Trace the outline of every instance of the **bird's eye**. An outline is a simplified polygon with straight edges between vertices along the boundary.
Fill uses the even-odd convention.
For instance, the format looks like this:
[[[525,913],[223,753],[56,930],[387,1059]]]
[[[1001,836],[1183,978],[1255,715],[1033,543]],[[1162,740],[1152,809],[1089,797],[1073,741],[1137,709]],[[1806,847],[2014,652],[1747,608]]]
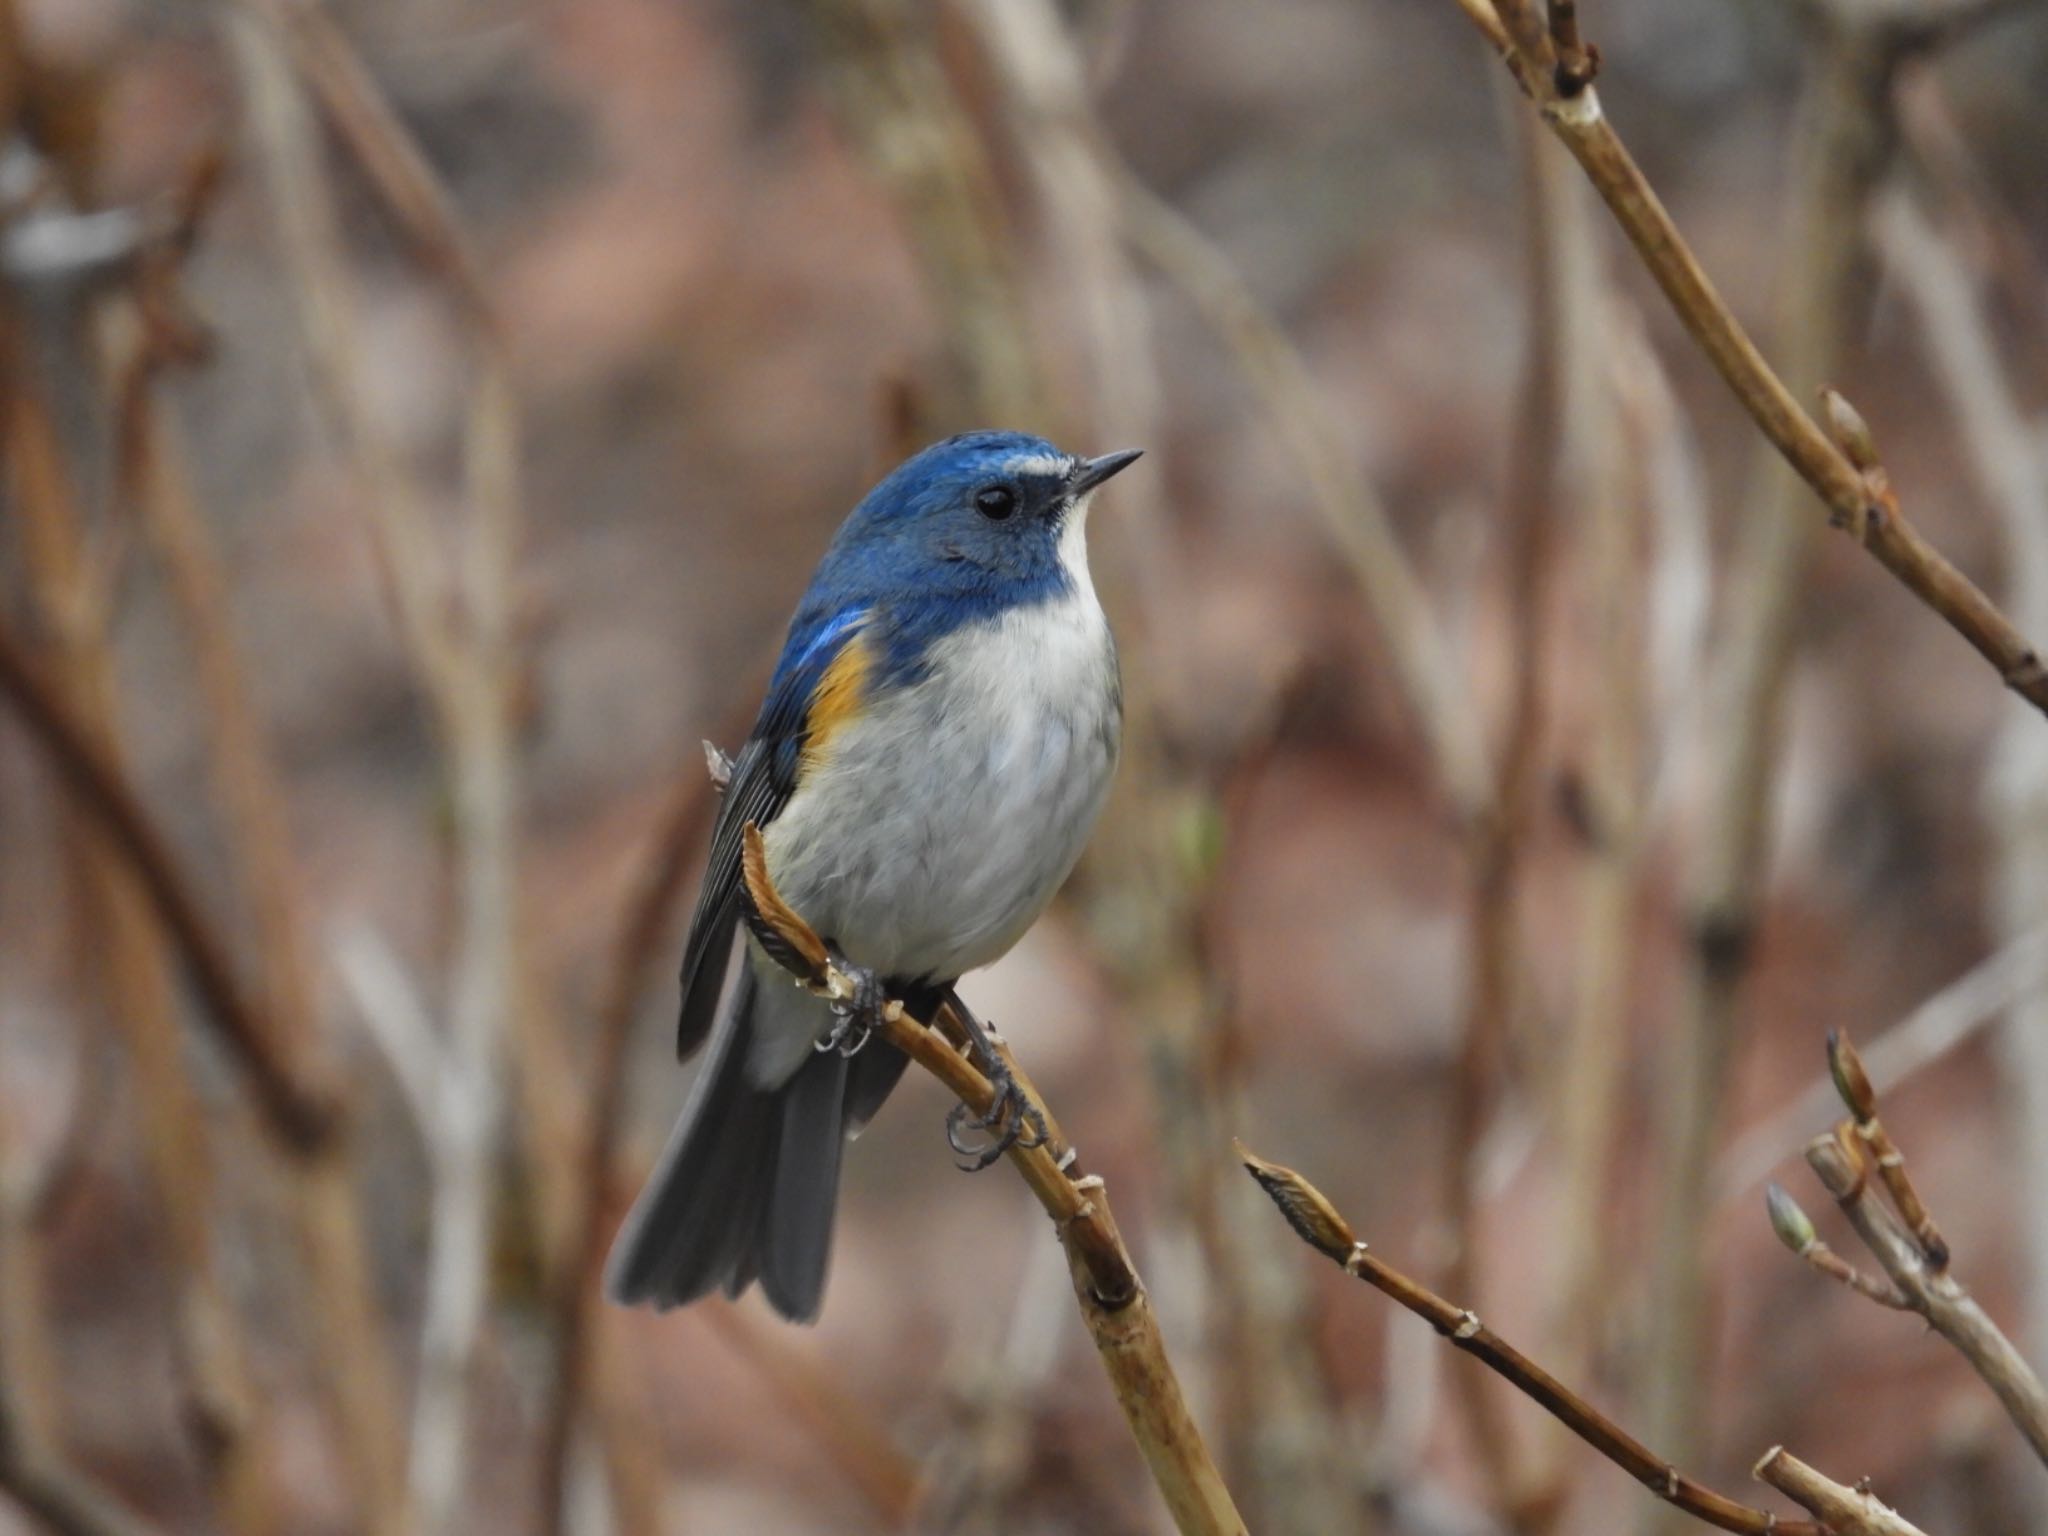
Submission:
[[[992,520],[999,521],[1007,519],[1015,512],[1017,504],[1017,493],[1008,486],[997,485],[984,488],[976,493],[974,500],[975,507],[980,514]]]

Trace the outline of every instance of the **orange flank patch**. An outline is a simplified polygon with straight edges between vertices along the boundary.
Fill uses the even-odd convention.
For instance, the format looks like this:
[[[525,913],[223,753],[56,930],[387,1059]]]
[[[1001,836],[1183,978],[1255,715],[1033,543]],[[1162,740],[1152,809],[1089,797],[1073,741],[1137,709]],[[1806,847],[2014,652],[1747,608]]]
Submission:
[[[805,738],[800,773],[816,766],[828,749],[831,738],[841,727],[858,716],[864,702],[875,656],[865,636],[857,633],[843,646],[825,670],[812,697],[805,723]]]

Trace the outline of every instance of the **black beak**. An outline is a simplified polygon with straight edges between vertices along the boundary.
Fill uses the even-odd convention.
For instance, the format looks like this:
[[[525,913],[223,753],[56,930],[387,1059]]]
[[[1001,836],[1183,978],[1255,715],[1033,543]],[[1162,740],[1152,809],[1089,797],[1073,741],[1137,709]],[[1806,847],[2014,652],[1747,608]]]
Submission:
[[[1078,462],[1070,477],[1067,488],[1069,495],[1079,497],[1098,487],[1141,457],[1143,450],[1132,449],[1113,452]]]

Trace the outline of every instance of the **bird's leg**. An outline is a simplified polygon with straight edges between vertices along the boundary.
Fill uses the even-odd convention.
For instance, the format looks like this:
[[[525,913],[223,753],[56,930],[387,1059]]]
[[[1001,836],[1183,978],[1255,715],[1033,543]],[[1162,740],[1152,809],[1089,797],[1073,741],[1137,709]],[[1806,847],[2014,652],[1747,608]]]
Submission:
[[[830,1004],[833,1023],[830,1029],[814,1043],[814,1049],[821,1053],[834,1051],[846,1058],[856,1056],[882,1024],[886,997],[882,981],[873,969],[850,962],[836,946],[828,943],[831,967],[851,984],[851,995],[833,999]]]
[[[965,1171],[979,1171],[992,1165],[1014,1145],[1043,1146],[1049,1134],[1042,1116],[1021,1092],[991,1034],[959,997],[957,990],[949,989],[945,996],[968,1037],[972,1052],[996,1091],[987,1112],[977,1115],[964,1103],[955,1106],[947,1116],[948,1145],[965,1160],[960,1165]]]

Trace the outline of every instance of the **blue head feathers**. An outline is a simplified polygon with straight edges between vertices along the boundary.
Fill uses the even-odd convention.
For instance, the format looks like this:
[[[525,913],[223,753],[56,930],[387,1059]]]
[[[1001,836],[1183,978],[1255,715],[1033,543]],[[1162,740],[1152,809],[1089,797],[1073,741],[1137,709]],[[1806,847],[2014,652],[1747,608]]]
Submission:
[[[895,669],[913,664],[926,643],[960,624],[1070,592],[1082,554],[1078,538],[1062,547],[1078,508],[1094,488],[1139,457],[1134,450],[1082,460],[1026,433],[983,431],[956,436],[927,448],[899,465],[866,496],[844,523],[813,579],[792,629],[792,644],[847,622],[859,610],[880,610],[888,619],[890,661]]]

